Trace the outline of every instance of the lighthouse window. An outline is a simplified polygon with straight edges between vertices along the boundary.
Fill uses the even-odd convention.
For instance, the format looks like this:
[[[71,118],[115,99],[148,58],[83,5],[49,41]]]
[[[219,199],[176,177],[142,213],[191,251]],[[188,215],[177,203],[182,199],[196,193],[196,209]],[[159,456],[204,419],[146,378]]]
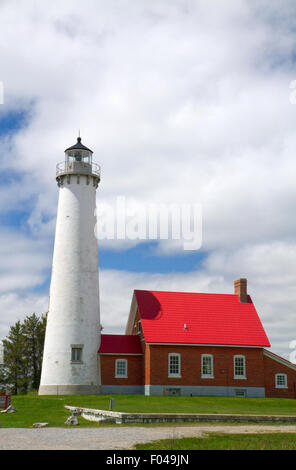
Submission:
[[[72,347],[71,354],[71,362],[82,362],[82,347]]]
[[[127,360],[125,359],[118,359],[116,360],[115,369],[115,377],[127,377]]]

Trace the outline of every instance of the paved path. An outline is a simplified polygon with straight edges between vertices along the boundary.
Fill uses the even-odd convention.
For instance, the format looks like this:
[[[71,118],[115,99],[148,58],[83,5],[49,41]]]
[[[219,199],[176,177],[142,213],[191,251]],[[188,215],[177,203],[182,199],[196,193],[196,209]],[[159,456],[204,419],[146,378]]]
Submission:
[[[159,439],[198,436],[211,432],[244,433],[292,432],[296,433],[296,425],[239,425],[233,426],[229,425],[206,425],[200,424],[196,426],[140,427],[126,427],[122,426],[118,427],[86,428],[44,428],[36,429],[14,428],[0,428],[0,450],[98,450],[131,449],[137,443],[142,443]]]

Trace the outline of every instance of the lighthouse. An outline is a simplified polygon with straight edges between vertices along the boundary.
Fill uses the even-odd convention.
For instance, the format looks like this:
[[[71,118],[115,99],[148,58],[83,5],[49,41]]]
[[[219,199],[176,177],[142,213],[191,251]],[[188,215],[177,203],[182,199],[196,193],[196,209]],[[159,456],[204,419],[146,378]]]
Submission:
[[[80,394],[100,394],[100,373],[97,353],[100,345],[100,318],[97,241],[95,234],[96,214],[96,190],[100,181],[100,168],[93,160],[93,151],[82,144],[80,136],[76,144],[66,149],[64,162],[57,164],[56,178],[59,189],[59,195],[49,303],[39,395]]]

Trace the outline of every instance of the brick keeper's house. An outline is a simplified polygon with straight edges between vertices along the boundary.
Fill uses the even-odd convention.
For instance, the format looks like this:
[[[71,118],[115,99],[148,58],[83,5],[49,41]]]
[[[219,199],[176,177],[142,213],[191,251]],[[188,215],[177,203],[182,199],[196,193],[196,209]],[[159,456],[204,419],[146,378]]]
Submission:
[[[125,394],[130,393],[152,395],[196,395],[296,398],[296,365],[265,349],[270,344],[251,298],[247,293],[247,279],[237,279],[234,284],[235,294],[214,294],[134,290],[125,335],[102,335],[99,353],[101,372],[101,393],[112,394],[118,393]]]

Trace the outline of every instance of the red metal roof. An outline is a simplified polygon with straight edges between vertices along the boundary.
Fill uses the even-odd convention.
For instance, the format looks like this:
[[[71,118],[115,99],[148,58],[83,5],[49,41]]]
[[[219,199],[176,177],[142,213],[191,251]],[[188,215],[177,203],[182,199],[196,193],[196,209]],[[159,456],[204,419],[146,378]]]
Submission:
[[[171,292],[135,290],[135,294],[144,335],[146,343],[170,343],[193,344],[233,345],[252,346],[270,346],[269,342],[250,296],[248,296],[248,302],[240,302],[238,296],[233,294],[218,294]],[[185,324],[187,329],[183,328]]]
[[[128,354],[142,354],[142,351],[139,336],[137,335],[115,335],[101,334],[101,344],[98,353]]]

